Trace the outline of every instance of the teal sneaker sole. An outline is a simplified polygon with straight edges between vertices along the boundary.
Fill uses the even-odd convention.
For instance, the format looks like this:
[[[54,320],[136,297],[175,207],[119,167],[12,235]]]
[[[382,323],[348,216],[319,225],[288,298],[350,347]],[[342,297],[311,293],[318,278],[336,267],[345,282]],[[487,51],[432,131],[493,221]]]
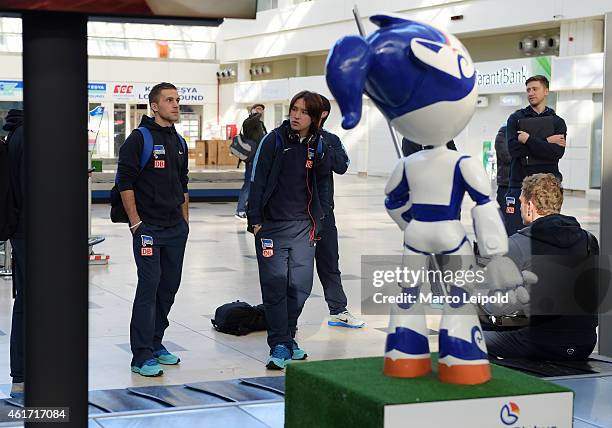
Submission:
[[[134,366],[132,368],[131,366],[131,371],[145,377],[158,377],[163,375],[163,370],[160,368],[155,368],[155,366],[145,366],[142,368]]]
[[[292,360],[298,361],[300,360],[304,360],[309,356],[301,349],[294,350],[296,349],[294,349],[293,351]]]
[[[272,370],[284,370],[290,360],[284,360],[276,358],[269,358],[269,359],[266,365],[266,368]]]
[[[159,364],[168,365],[176,365],[180,363],[180,358],[174,355],[163,355],[159,357],[156,357],[156,359]]]

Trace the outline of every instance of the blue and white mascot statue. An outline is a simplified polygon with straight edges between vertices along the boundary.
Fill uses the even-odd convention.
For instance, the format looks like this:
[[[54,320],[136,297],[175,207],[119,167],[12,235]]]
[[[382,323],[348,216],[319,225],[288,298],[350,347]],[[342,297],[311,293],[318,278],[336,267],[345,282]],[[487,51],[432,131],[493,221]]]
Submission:
[[[476,266],[472,246],[459,219],[462,201],[466,192],[476,205],[471,212],[481,256],[494,258],[491,265],[510,270],[512,279],[504,278],[492,288],[511,288],[523,283],[521,274],[504,255],[509,247],[498,204],[490,196],[491,189],[489,177],[478,160],[446,148],[446,144],[463,130],[473,115],[477,96],[476,74],[473,62],[465,48],[455,37],[429,25],[394,16],[376,15],[369,19],[380,28],[367,37],[347,36],[339,40],[330,52],[326,65],[327,83],[339,105],[343,116],[342,126],[346,129],[354,128],[361,119],[362,95],[366,93],[395,129],[409,140],[434,147],[399,160],[386,185],[386,210],[404,233],[404,265],[416,270],[428,266],[428,257],[433,254],[458,255],[464,270]],[[446,289],[447,296],[460,296],[460,304],[445,304],[439,334],[438,374],[441,381],[456,384],[480,384],[488,381],[491,375],[485,342],[474,305],[468,302],[470,289],[450,284]],[[415,303],[393,304],[385,352],[384,374],[396,377],[419,377],[431,373],[431,362],[423,303],[416,296],[420,293],[422,284],[403,289],[405,294],[415,296]]]

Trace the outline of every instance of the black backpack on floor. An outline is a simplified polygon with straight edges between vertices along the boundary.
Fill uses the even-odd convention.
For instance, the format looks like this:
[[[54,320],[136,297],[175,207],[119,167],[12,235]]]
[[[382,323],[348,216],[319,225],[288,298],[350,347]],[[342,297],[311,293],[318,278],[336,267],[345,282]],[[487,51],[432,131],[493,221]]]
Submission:
[[[236,301],[231,303],[224,304],[216,309],[214,318],[211,322],[217,331],[224,333],[240,336],[248,334],[254,331],[266,330],[265,312],[263,305],[252,306],[245,302]]]

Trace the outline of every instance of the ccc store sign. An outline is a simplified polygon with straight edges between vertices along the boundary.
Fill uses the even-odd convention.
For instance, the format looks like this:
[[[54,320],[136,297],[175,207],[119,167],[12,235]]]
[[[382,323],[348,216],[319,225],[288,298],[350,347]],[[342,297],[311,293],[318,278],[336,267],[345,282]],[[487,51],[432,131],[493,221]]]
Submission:
[[[133,92],[134,86],[132,85],[115,85],[114,88],[113,93],[116,94],[132,94]]]

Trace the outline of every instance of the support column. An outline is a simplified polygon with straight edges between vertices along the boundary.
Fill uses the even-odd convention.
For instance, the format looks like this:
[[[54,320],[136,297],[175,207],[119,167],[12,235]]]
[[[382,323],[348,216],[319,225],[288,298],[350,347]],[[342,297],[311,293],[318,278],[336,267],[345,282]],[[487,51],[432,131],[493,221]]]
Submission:
[[[590,182],[590,152],[592,144],[593,108],[593,91],[562,91],[557,93],[556,113],[565,120],[567,127],[567,139],[568,143],[563,157],[559,163],[559,169],[563,176],[563,188],[570,190],[588,191]]]
[[[612,13],[607,13],[605,20],[604,70],[603,117],[602,156],[600,218],[600,252],[604,257],[612,255],[612,209],[612,27]],[[612,293],[608,292],[601,306],[603,308],[599,316],[599,353],[605,356],[612,357]]]
[[[564,188],[585,191],[589,189],[590,179],[590,161],[593,142],[592,138],[593,114],[593,91],[587,90],[583,91],[564,91],[558,92],[556,110],[557,114],[565,120],[568,128],[568,143],[564,155],[559,164],[560,170],[563,175],[563,182]],[[580,19],[576,20],[562,21],[560,31],[560,45],[559,49],[560,57],[582,55],[603,51],[604,26],[602,19]]]
[[[69,407],[70,423],[60,424],[65,427],[87,427],[88,395],[88,274],[87,245],[88,232],[87,121],[87,16],[73,13],[26,12],[23,16],[23,77],[24,83],[26,207],[25,227],[26,235],[25,345],[26,361],[25,381],[26,407]],[[49,423],[25,423],[36,428],[57,425]]]
[[[296,57],[296,77],[302,77],[307,75],[306,70],[306,56],[302,55]]]
[[[245,60],[243,61],[239,61],[237,65],[237,82],[251,81],[251,76],[249,70],[251,66],[251,61],[249,60]]]
[[[293,0],[278,0],[278,9],[282,10],[293,6],[294,4]]]

